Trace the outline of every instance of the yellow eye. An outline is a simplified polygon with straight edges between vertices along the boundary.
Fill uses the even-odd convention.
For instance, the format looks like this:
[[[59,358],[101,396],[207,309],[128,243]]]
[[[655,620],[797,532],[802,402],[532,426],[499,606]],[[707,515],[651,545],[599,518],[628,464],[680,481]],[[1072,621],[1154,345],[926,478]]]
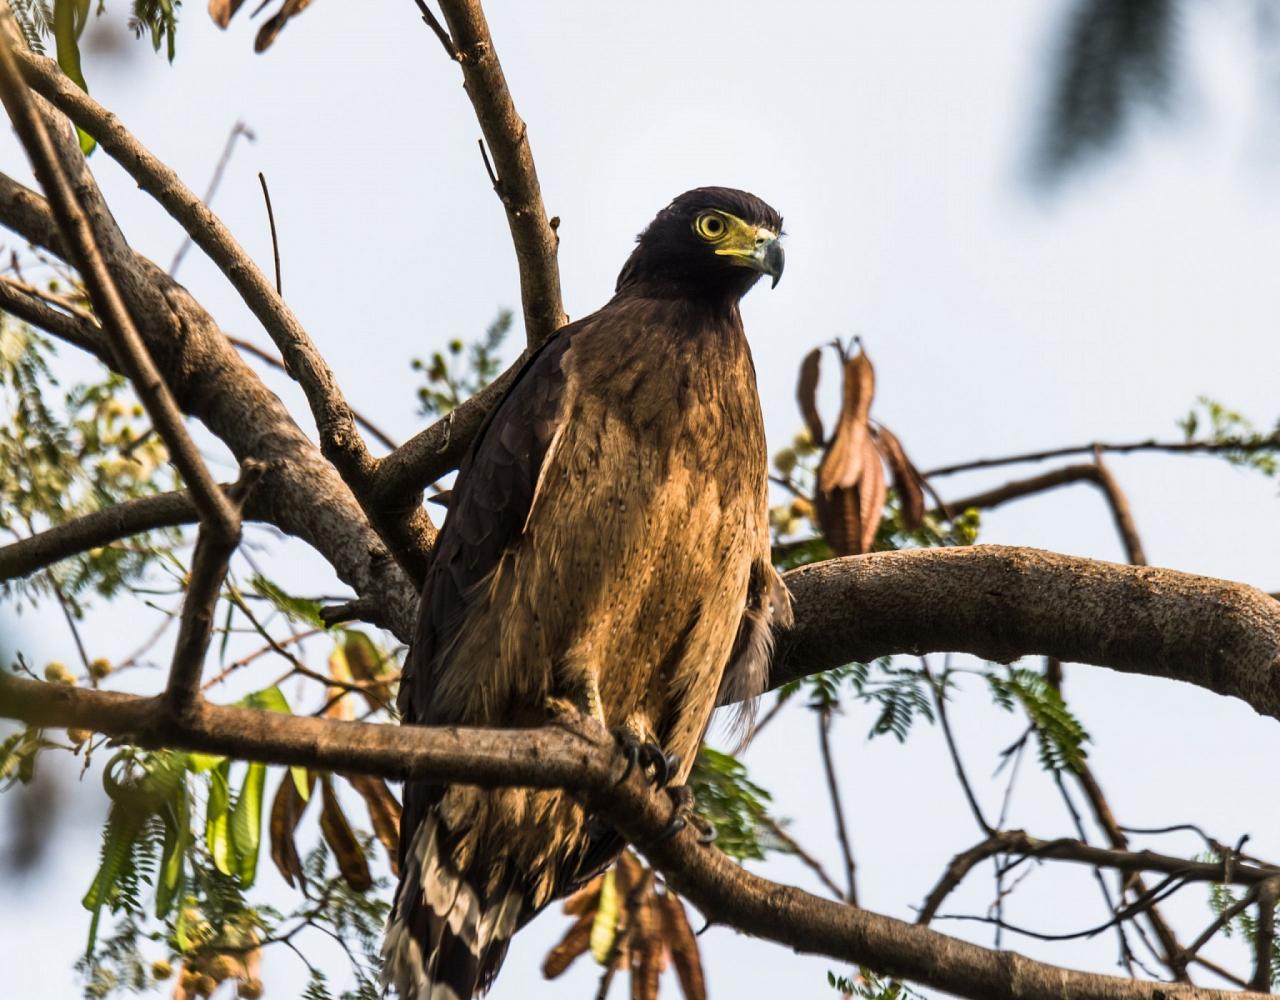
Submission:
[[[725,221],[719,214],[712,212],[704,212],[695,219],[694,228],[698,235],[709,242],[716,242],[720,240],[726,235],[727,229]]]

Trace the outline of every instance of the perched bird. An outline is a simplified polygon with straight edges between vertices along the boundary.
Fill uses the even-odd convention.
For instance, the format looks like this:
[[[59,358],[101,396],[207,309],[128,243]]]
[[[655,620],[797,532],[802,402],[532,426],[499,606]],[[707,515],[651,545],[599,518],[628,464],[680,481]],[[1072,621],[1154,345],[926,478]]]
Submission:
[[[780,216],[768,204],[742,191],[708,186],[680,195],[645,228],[618,279],[615,296],[599,311],[558,331],[532,355],[483,426],[461,467],[422,594],[416,631],[400,687],[399,707],[406,724],[528,727],[580,712],[611,728],[633,761],[682,787],[717,703],[750,702],[766,685],[772,625],[790,619],[789,597],[771,562],[767,523],[767,457],[754,369],[738,301],[764,273],[776,284],[783,270]],[[492,984],[513,933],[548,904],[609,866],[624,844],[563,791],[442,786],[415,781],[405,787],[400,846],[401,877],[384,944],[384,980],[404,1000],[467,1000]]]

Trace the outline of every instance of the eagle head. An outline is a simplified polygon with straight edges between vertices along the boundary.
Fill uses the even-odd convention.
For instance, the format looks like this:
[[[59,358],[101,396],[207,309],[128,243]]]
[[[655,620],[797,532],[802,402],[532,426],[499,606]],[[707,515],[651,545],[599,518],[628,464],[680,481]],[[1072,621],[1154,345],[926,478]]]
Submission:
[[[681,194],[662,210],[637,239],[637,245],[620,274],[616,290],[642,289],[649,293],[736,301],[764,274],[771,275],[775,287],[783,272],[784,256],[781,244],[782,220],[778,212],[758,197],[737,189],[704,186]]]

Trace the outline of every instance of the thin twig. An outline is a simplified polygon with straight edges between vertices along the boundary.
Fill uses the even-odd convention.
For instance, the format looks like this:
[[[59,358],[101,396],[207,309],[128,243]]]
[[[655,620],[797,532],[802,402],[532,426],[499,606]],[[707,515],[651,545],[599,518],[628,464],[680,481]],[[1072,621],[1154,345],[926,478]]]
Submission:
[[[1225,908],[1207,928],[1189,945],[1185,948],[1181,956],[1182,960],[1189,960],[1223,928],[1258,899],[1261,891],[1261,884],[1252,887],[1237,901],[1230,906]]]
[[[257,358],[272,367],[287,374],[287,368],[281,358],[243,338],[228,335],[227,339],[238,349]],[[394,450],[398,446],[394,440],[358,411],[352,410],[356,422],[381,444],[390,450]]]
[[[216,606],[235,544],[211,532],[202,524],[198,533],[165,695],[170,710],[179,717],[192,713],[199,707],[201,674],[212,633]]]
[[[241,121],[237,121],[231,129],[202,200],[207,205],[211,204],[232,154],[237,139],[242,135],[250,142],[256,141],[256,135]],[[168,269],[168,273],[171,277],[175,275],[186,253],[192,244],[190,235],[184,233],[184,238],[175,255]]]
[[[558,237],[545,208],[525,123],[518,115],[479,0],[441,0],[440,5],[450,41],[446,48],[461,67],[465,85],[492,160],[493,173],[501,180],[501,200],[506,214],[519,270],[522,302],[528,346],[537,347],[568,321],[563,309],[557,260]]]
[[[991,834],[996,831],[987,821],[980,807],[962,762],[947,713],[945,690],[944,684],[936,679],[931,671],[926,657],[921,657],[924,674],[929,681],[937,715],[940,722],[956,774],[974,817],[984,833]]]
[[[24,321],[104,360],[111,359],[110,349],[96,321],[91,322],[51,306],[47,296],[39,296],[26,290],[28,286],[8,278],[0,278],[0,308]]]
[[[844,863],[848,889],[844,896],[845,901],[854,906],[858,905],[854,861],[830,746],[829,733],[832,712],[825,708],[818,712],[818,723],[819,739],[825,775],[837,828],[837,833]]]
[[[923,474],[929,477],[936,477],[1005,465],[1035,462],[1074,455],[1103,453],[1120,454],[1148,451],[1175,453],[1202,453],[1239,452],[1246,453],[1280,449],[1280,432],[1269,435],[1247,438],[1232,438],[1184,441],[1158,441],[1154,439],[1120,443],[1096,442],[994,458],[979,459],[937,468]]]
[[[259,171],[258,176],[263,194],[268,217],[273,253],[276,295],[282,296],[281,264],[277,233],[272,204],[264,172]]]
[[[763,821],[773,836],[783,843],[788,851],[809,868],[837,899],[845,899],[845,894],[836,884],[819,861],[807,851],[772,817],[766,816]]]
[[[450,59],[454,61],[459,61],[461,56],[449,35],[424,0],[415,0],[423,20],[436,35],[440,41]]]

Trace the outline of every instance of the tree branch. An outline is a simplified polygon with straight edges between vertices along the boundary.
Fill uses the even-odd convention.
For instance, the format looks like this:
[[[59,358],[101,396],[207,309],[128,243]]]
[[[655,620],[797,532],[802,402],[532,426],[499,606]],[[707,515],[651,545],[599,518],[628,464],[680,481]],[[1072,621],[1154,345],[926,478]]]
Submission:
[[[0,581],[27,575],[58,561],[109,544],[122,538],[162,528],[191,524],[198,520],[198,512],[188,490],[181,490],[133,499],[86,514],[0,548]]]
[[[48,198],[56,221],[87,288],[106,337],[121,368],[126,372],[188,487],[206,530],[225,544],[233,545],[240,535],[239,515],[213,480],[186,429],[181,414],[134,325],[99,248],[88,218],[62,171],[48,131],[27,90],[18,67],[19,56],[11,40],[10,25],[6,24],[0,46],[0,96]]]
[[[619,784],[624,764],[604,732],[571,733],[563,729],[495,730],[378,725],[317,719],[229,707],[198,705],[186,720],[174,717],[160,700],[30,681],[5,675],[0,681],[0,715],[21,718],[35,725],[87,728],[149,747],[173,747],[231,755],[238,758],[381,776],[496,786],[562,787],[575,790],[645,855],[675,889],[714,920],[803,952],[821,954],[969,997],[1017,1000],[1246,1000],[1261,1000],[1262,995],[1130,980],[1062,969],[1009,952],[996,952],[925,928],[817,897],[755,876],[714,850],[699,845],[693,829],[663,840],[671,814],[671,802],[648,787],[638,772]]]
[[[195,711],[201,699],[200,683],[212,631],[216,607],[235,546],[202,525],[198,533],[183,602],[178,634],[175,644],[165,695],[166,707],[179,718]]]
[[[411,635],[417,600],[417,590],[396,564],[385,544],[373,531],[347,485],[293,421],[280,399],[267,389],[255,372],[242,360],[210,316],[185,290],[152,262],[132,252],[116,229],[109,243],[114,271],[153,357],[182,409],[201,421],[226,444],[242,464],[253,458],[266,466],[254,507],[256,515],[310,544],[333,565],[340,578],[366,599],[367,620],[393,630],[402,640]],[[65,259],[66,251],[49,208],[39,195],[0,173],[0,221],[28,241]],[[102,227],[115,227],[82,160],[76,189],[93,197]]]
[[[567,322],[562,303],[557,259],[558,235],[546,212],[524,121],[517,114],[479,0],[441,0],[441,8],[448,30],[453,56],[462,68],[464,84],[491,155],[498,179],[494,186],[505,209],[518,263],[527,343],[534,348]]]
[[[109,363],[113,360],[110,347],[104,338],[97,323],[54,307],[47,299],[27,290],[21,283],[0,276],[0,308],[24,321],[80,348]]]
[[[964,652],[1001,663],[1026,655],[1044,655],[1189,683],[1246,701],[1259,713],[1280,718],[1280,603],[1252,587],[1165,569],[1125,566],[1024,548],[978,545],[972,547],[885,552],[832,560],[794,570],[784,576],[795,602],[796,626],[779,637],[769,687],[853,661],[869,662],[883,655]]]
[[[288,370],[281,358],[245,339],[239,337],[228,335],[229,341],[239,350],[257,358],[269,366],[287,374]],[[352,414],[356,422],[360,426],[386,448],[392,450],[397,448],[396,442],[353,407]]]
[[[421,505],[395,518],[387,517],[366,499],[371,495],[378,467],[356,428],[354,412],[346,401],[330,368],[272,284],[216,215],[171,170],[140,143],[120,122],[65,76],[51,60],[27,53],[15,54],[28,84],[92,137],[175,219],[229,280],[281,352],[288,372],[302,386],[317,427],[322,452],[336,467],[366,511],[371,522],[415,579],[421,579],[435,531]]]
[[[1003,457],[978,459],[937,468],[923,474],[927,479],[1005,465],[1035,462],[1072,455],[1105,453],[1120,454],[1149,451],[1173,453],[1192,453],[1253,452],[1280,449],[1280,431],[1272,434],[1258,437],[1184,441],[1158,441],[1154,439],[1120,443],[1093,442],[1086,444],[1018,454]]]
[[[504,372],[488,386],[396,449],[382,460],[375,489],[378,504],[393,510],[406,504],[421,505],[423,490],[427,485],[458,466],[490,411],[513,381],[529,356],[526,351]]]

